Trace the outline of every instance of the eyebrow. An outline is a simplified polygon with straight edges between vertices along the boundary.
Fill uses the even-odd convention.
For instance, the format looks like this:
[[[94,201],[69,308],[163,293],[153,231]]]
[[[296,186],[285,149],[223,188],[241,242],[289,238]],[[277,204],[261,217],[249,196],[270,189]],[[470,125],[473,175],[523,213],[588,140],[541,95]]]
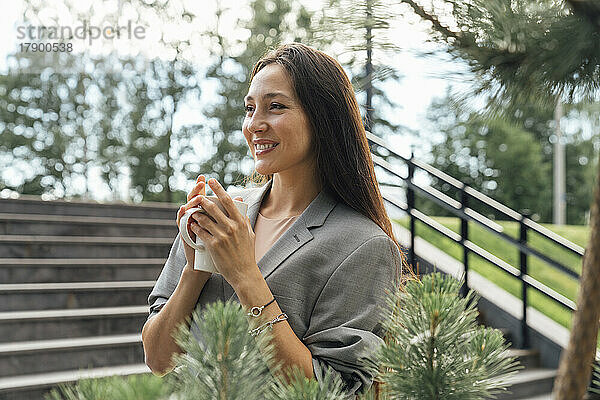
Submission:
[[[269,92],[271,93],[267,93],[262,96],[263,98],[264,99],[276,97],[278,96],[283,97],[289,100],[293,100],[288,96],[286,95],[282,92]],[[248,95],[244,99],[244,101],[251,100],[253,100],[253,97]]]

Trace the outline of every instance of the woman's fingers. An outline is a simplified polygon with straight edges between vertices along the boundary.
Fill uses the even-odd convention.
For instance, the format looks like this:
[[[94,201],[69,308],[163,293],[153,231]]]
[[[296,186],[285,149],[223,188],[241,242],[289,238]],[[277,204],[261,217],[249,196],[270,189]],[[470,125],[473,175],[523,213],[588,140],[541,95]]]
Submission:
[[[187,203],[179,208],[177,215],[176,221],[178,226],[180,221],[180,220],[183,215],[187,209],[197,205],[197,202],[200,195],[205,195],[206,192],[205,183],[206,178],[202,175],[198,175],[195,186],[192,189],[188,194],[186,198],[187,199]],[[189,203],[195,198],[197,198],[195,202]]]
[[[203,213],[197,212],[191,216],[192,224],[192,229],[195,233],[194,227],[198,229],[203,230],[214,236],[218,231],[216,224],[212,219],[212,218]]]
[[[220,201],[221,204],[224,208],[228,217],[235,221],[239,221],[239,212],[236,207],[231,197],[220,184],[216,179],[211,178],[209,181],[209,184],[211,188]],[[211,214],[216,220],[219,216]]]
[[[204,180],[199,180],[201,181],[197,181],[195,185],[192,189],[187,196],[187,201],[189,201],[194,197],[198,195],[205,195],[206,189]],[[204,179],[204,177],[201,178]]]

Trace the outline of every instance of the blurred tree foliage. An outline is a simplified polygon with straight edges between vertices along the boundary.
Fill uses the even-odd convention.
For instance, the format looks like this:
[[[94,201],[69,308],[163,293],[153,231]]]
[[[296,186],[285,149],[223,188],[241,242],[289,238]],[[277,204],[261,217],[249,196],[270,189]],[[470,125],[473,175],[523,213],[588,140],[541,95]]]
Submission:
[[[381,138],[391,134],[397,134],[401,131],[407,131],[408,128],[392,121],[390,117],[398,106],[383,89],[384,85],[400,81],[402,77],[398,68],[389,62],[389,56],[401,51],[400,47],[396,45],[397,41],[391,38],[391,21],[398,17],[393,3],[388,0],[368,0],[360,1],[338,0],[325,0],[321,13],[322,19],[316,27],[315,37],[333,39],[334,46],[329,49],[329,53],[339,59],[341,63],[349,74],[360,105],[365,128]]]
[[[100,168],[100,179],[116,200],[123,187],[123,181],[129,182],[123,199],[177,202],[185,200],[185,192],[175,190],[174,173],[181,162],[178,155],[190,153],[190,136],[199,129],[198,125],[188,125],[174,131],[173,118],[182,104],[199,98],[197,70],[180,57],[147,58],[141,54],[134,56],[123,55],[112,49],[93,56],[90,51],[57,53],[14,52],[8,59],[9,70],[0,77],[0,165],[5,172],[0,178],[0,189],[7,188],[26,194],[51,194],[56,197],[91,197],[92,185],[91,170]],[[125,8],[106,11],[100,4],[77,5],[70,1],[48,4],[26,0],[22,24],[36,26],[77,26],[100,14],[106,23],[117,26],[124,11],[132,22],[142,24],[151,10],[165,24],[174,18],[164,2],[149,3],[134,0],[119,4]],[[172,50],[182,48],[183,40],[168,40],[167,35],[160,35],[157,44]],[[190,18],[185,12],[177,17],[183,21]]]
[[[437,99],[432,103],[428,111],[428,119],[432,124],[420,135],[433,143],[428,161],[434,166],[515,210],[531,214],[542,222],[550,222],[552,218],[552,204],[548,199],[552,198],[552,141],[554,137],[554,128],[551,109],[533,104],[522,106],[512,116],[488,118],[479,112],[471,110],[448,92],[445,97]],[[592,196],[592,186],[594,175],[598,139],[586,133],[582,126],[577,126],[566,137],[567,224],[585,224]],[[597,110],[589,106],[570,106],[567,117],[571,122],[584,120],[596,126]],[[446,211],[432,205],[428,202],[422,202],[423,209],[437,215],[448,215]],[[447,193],[451,188],[434,179],[433,186]],[[434,139],[433,132],[437,132],[440,139]]]
[[[173,174],[173,151],[189,151],[189,139],[196,126],[186,126],[176,132],[172,129],[173,115],[183,100],[200,94],[194,79],[195,72],[190,66],[178,61],[148,60],[141,58],[120,58],[113,54],[102,57],[93,57],[87,54],[71,55],[67,53],[54,56],[59,58],[47,65],[72,66],[64,69],[47,67],[36,73],[29,63],[40,60],[28,60],[27,55],[18,55],[12,58],[7,75],[0,76],[0,117],[2,132],[1,148],[3,167],[22,168],[23,183],[15,183],[4,174],[0,185],[25,194],[51,193],[59,197],[90,197],[90,169],[95,166],[101,167],[102,177],[113,193],[117,193],[123,176],[131,181],[129,194],[134,200],[175,201],[169,181]],[[72,188],[83,181],[85,188],[84,194]],[[185,200],[185,193],[180,193],[177,198]]]

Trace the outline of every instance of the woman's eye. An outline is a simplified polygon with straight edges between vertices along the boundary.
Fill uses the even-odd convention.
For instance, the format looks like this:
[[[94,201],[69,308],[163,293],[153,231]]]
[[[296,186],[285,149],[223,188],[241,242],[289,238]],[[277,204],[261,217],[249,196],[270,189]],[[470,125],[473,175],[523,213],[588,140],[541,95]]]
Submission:
[[[245,112],[249,112],[253,111],[253,107],[248,105],[249,106],[245,106]]]
[[[282,105],[277,103],[273,103],[272,102],[271,107],[278,109],[282,109],[286,107]]]

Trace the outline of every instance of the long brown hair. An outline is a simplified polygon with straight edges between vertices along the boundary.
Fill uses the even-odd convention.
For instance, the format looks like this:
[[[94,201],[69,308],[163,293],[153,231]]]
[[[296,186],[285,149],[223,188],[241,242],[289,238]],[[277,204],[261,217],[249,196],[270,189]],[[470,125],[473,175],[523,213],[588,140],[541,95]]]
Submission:
[[[326,190],[338,200],[374,221],[392,240],[397,248],[391,247],[393,254],[400,253],[400,259],[395,258],[397,278],[401,279],[401,266],[407,267],[405,258],[392,230],[392,225],[385,208],[376,177],[369,147],[356,98],[350,80],[341,66],[335,59],[322,52],[300,43],[289,43],[269,51],[255,64],[249,79],[250,84],[256,74],[266,66],[273,63],[281,65],[289,74],[297,97],[309,120],[313,135],[313,151],[316,155],[317,179],[322,189]],[[260,175],[255,171],[250,180],[258,184],[266,183],[273,175]]]

